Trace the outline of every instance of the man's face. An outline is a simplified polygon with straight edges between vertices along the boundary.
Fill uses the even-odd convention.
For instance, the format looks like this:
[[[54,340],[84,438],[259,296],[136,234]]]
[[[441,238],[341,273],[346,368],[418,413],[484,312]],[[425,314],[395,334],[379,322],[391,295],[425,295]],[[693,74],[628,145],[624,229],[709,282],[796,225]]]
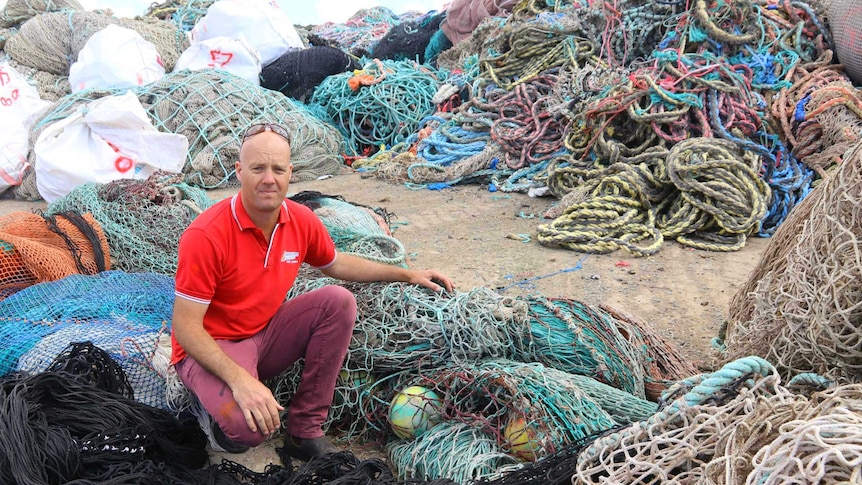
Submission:
[[[264,213],[278,211],[287,193],[292,171],[292,165],[290,161],[290,144],[281,136],[268,130],[248,138],[243,144],[240,151],[239,160],[236,164],[237,177],[241,184],[240,192],[244,206],[249,213]]]

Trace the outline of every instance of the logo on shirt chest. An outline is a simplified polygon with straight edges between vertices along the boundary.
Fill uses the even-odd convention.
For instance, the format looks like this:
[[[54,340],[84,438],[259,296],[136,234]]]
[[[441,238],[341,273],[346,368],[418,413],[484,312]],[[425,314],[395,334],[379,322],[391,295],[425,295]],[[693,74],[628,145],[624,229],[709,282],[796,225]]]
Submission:
[[[299,253],[294,251],[284,251],[281,257],[281,262],[284,263],[293,264],[298,263]]]

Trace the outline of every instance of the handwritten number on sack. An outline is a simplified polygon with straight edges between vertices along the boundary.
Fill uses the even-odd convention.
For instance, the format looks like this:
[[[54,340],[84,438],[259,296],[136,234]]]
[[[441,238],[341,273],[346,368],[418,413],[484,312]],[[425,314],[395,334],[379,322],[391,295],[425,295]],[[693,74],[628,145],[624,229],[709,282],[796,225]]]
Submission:
[[[212,68],[217,67],[223,67],[229,63],[232,59],[234,53],[224,52],[220,51],[222,50],[211,50],[210,53],[212,61],[207,65]]]

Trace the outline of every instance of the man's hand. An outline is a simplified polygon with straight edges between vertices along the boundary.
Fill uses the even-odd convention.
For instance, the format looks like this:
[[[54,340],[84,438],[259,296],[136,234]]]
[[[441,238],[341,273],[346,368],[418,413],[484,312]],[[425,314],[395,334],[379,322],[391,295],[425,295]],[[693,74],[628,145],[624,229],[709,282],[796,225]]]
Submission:
[[[411,272],[409,283],[422,286],[438,293],[444,290],[451,293],[454,287],[449,278],[445,275],[435,270],[428,269],[426,270],[416,270]]]
[[[280,419],[279,412],[284,410],[283,406],[279,405],[269,388],[249,373],[245,377],[238,379],[231,386],[234,398],[242,411],[250,430],[254,432],[260,431],[263,435],[269,435],[277,431],[280,426]]]

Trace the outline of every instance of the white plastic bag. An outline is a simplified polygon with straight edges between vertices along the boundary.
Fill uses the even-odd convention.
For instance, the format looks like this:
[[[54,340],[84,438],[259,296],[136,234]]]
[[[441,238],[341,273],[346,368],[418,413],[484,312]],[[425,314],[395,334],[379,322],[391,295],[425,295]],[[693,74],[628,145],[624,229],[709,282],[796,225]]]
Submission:
[[[73,93],[92,88],[108,89],[113,88],[127,88],[145,85],[164,78],[165,70],[163,62],[155,46],[133,30],[111,24],[91,36],[79,53],[77,61],[70,66],[69,81]]]
[[[183,69],[197,70],[206,69],[221,69],[232,73],[256,85],[260,82],[261,63],[259,53],[242,38],[215,37],[191,44],[182,54],[177,61],[174,71],[179,71]]]
[[[198,42],[216,37],[243,38],[260,54],[260,62],[264,66],[278,58],[289,49],[305,47],[294,26],[275,0],[218,0],[209,7],[205,16],[199,20],[191,32],[191,42]]]
[[[158,169],[180,173],[185,162],[189,145],[186,136],[159,132],[151,123],[143,107],[131,90],[125,95],[104,97],[81,106],[76,112],[65,119],[49,125],[39,136],[34,146],[36,161],[35,169],[37,190],[44,200],[49,203],[67,194],[74,188],[86,182],[98,182],[103,183],[126,178],[145,179]]]
[[[41,99],[36,88],[28,83],[26,77],[14,69],[6,62],[0,62],[0,192],[21,183],[24,171],[28,166],[27,158],[29,151],[29,131],[34,121],[35,116],[52,103]]]

